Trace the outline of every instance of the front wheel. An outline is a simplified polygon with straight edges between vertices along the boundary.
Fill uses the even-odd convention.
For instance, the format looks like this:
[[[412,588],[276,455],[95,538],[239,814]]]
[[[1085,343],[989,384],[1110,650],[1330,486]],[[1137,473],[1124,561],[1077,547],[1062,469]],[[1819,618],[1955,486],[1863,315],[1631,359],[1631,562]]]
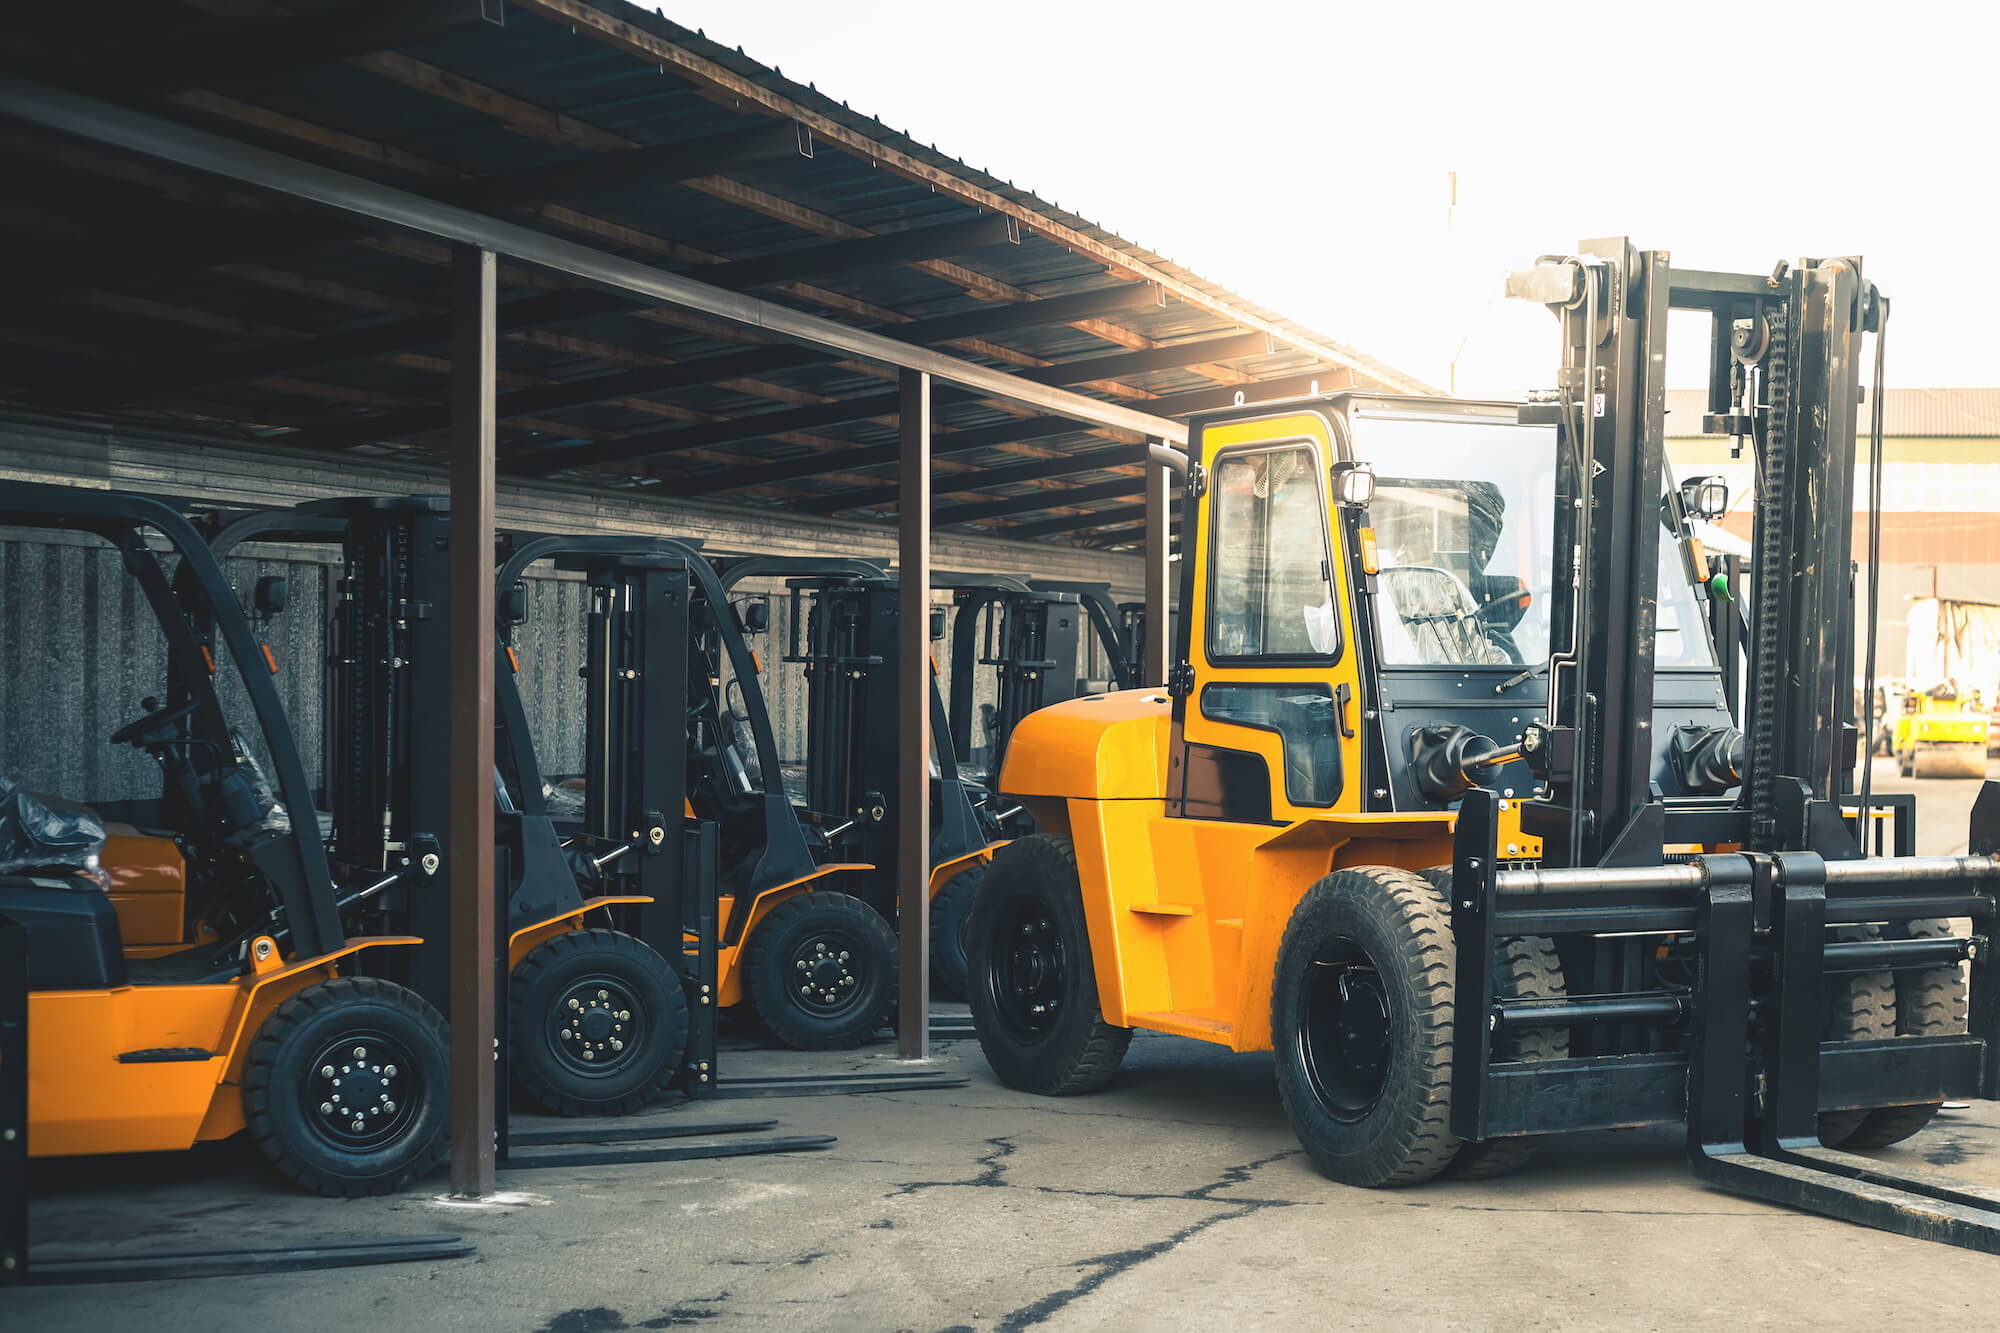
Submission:
[[[1314,884],[1293,911],[1279,948],[1272,995],[1272,1033],[1279,1091],[1289,1120],[1318,1170],[1338,1182],[1365,1187],[1402,1186],[1428,1181],[1449,1166],[1462,1144],[1449,1130],[1453,1046],[1455,949],[1446,899],[1421,875],[1385,866],[1337,870]]]
[[[1101,1010],[1074,846],[1066,835],[1038,834],[1009,843],[994,856],[973,903],[966,927],[969,1007],[982,1051],[1002,1084],[1041,1095],[1071,1095],[1098,1090],[1112,1079],[1129,1044],[1132,1029],[1108,1024]]]
[[[810,891],[781,902],[754,930],[747,945],[747,993],[759,1018],[777,1039],[799,1050],[846,1049],[861,1045],[886,1023],[895,1002],[898,961],[897,939],[880,913],[857,897],[830,891]]]
[[[679,980],[658,952],[631,935],[607,929],[583,929],[560,933],[527,953],[508,982],[511,1073],[520,1090],[543,1107],[562,1115],[618,1115],[662,1097],[680,1069],[689,1031],[689,1007]]]
[[[445,1022],[432,1006],[408,989],[381,979],[342,977],[313,985],[286,999],[258,1030],[244,1064],[242,1092],[248,1135],[263,1156],[301,1188],[325,1195],[354,1197],[394,1192],[431,1171],[444,1158],[449,1121],[449,1056]]]

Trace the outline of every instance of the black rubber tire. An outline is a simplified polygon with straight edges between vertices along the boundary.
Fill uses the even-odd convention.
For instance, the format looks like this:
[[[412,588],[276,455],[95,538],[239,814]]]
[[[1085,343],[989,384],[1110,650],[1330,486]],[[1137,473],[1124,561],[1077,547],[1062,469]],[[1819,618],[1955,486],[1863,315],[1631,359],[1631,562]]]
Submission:
[[[1043,833],[1012,841],[991,862],[971,908],[966,933],[969,974],[967,997],[980,1046],[995,1074],[1005,1086],[1042,1095],[1061,1096],[1095,1092],[1113,1079],[1131,1039],[1132,1030],[1105,1022],[1100,1003],[1074,848],[1068,836]]]
[[[1498,937],[1494,942],[1493,973],[1497,998],[1564,998],[1567,993],[1560,960],[1553,940],[1544,936]],[[1464,1143],[1441,1175],[1448,1178],[1468,1180],[1490,1179],[1512,1174],[1528,1164],[1540,1148],[1543,1136],[1517,1136]],[[1570,1030],[1565,1025],[1511,1031],[1501,1038],[1494,1055],[1499,1059],[1525,1062],[1568,1058],[1570,1051]],[[1436,866],[1419,872],[1449,902],[1452,887],[1451,870]]]
[[[441,1014],[412,991],[382,979],[340,977],[313,985],[288,998],[267,1018],[254,1037],[243,1068],[242,1097],[249,1138],[278,1171],[304,1189],[334,1198],[390,1194],[432,1171],[444,1159],[448,1147],[450,1080],[447,1028]],[[363,1137],[350,1137],[326,1110],[336,1098],[354,1097],[364,1116],[385,1115],[378,1129]],[[348,1061],[362,1065],[359,1087]]]
[[[804,1051],[847,1049],[862,1045],[888,1022],[896,1000],[898,957],[897,940],[887,921],[872,906],[850,895],[824,890],[802,893],[779,904],[754,930],[747,947],[746,995],[762,1024],[782,1043]],[[801,994],[797,976],[824,983],[827,989],[810,998]],[[832,1000],[818,998],[831,991]]]
[[[1957,966],[1896,973],[1895,982],[1897,1009],[1895,1031],[1898,1036],[1959,1034],[1966,1031],[1968,1019],[1968,991],[1963,971]],[[1927,1127],[1942,1107],[1940,1103],[1874,1109],[1843,1145],[1850,1149],[1875,1149],[1899,1143]],[[1915,919],[1893,933],[1898,937],[1916,939],[1945,938],[1953,933],[1947,919]]]
[[[542,1107],[565,1116],[599,1116],[625,1114],[664,1096],[683,1063],[689,1029],[689,1006],[680,980],[657,951],[631,935],[608,929],[581,929],[560,933],[531,950],[514,969],[509,984],[510,1071],[515,1088]],[[570,1012],[594,1026],[589,1032],[567,1020]],[[585,1049],[602,1059],[585,1064],[579,1057]]]
[[[965,869],[949,880],[933,898],[930,909],[931,972],[934,993],[944,997],[963,999],[968,995],[968,971],[966,945],[966,929],[973,901],[986,872],[984,864]]]
[[[1363,1187],[1394,1187],[1418,1184],[1442,1173],[1463,1145],[1449,1130],[1453,1050],[1455,949],[1446,898],[1419,873],[1387,867],[1359,867],[1332,872],[1312,886],[1292,913],[1279,948],[1272,994],[1272,1032],[1279,1092],[1291,1125],[1316,1167],[1332,1180]],[[1369,1043],[1355,1037],[1354,1022],[1335,1021],[1333,986],[1339,989],[1339,1007],[1351,1003],[1350,982],[1362,994],[1356,1014],[1379,1038],[1379,1076],[1353,1057]],[[1343,1094],[1357,1104],[1342,1108],[1333,1103]]]
[[[1828,1040],[1854,1040],[1886,1038],[1895,1035],[1897,1003],[1894,973],[1887,971],[1852,974],[1827,974],[1823,1037]],[[1845,1147],[1875,1111],[1864,1109],[1820,1112],[1817,1129],[1823,1146]],[[1832,940],[1853,941],[1877,938],[1875,927],[1839,927],[1828,932]]]

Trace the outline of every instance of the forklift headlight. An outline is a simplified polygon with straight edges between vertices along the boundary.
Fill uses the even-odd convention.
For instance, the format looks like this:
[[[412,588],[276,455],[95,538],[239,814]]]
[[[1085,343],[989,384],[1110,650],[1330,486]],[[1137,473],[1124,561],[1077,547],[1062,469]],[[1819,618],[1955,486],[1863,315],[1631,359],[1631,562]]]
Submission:
[[[1375,475],[1370,464],[1363,462],[1339,462],[1331,468],[1334,495],[1340,504],[1353,507],[1365,506],[1371,501],[1375,490]]]

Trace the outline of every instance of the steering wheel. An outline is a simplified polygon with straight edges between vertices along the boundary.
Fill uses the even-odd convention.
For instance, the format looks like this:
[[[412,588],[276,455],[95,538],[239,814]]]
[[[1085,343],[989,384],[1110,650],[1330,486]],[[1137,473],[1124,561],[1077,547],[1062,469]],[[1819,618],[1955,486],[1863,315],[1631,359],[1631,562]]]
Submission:
[[[198,700],[191,699],[176,707],[165,711],[150,710],[138,719],[121,727],[110,736],[110,744],[133,744],[143,746],[153,734],[184,721],[193,715],[198,706]]]

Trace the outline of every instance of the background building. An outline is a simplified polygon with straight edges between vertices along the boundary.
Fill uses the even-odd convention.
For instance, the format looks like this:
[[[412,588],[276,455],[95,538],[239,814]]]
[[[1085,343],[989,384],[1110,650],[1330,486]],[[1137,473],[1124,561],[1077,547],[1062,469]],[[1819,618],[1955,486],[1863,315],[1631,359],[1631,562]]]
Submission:
[[[1878,630],[1879,675],[1899,678],[1903,673],[1911,599],[1923,597],[2000,602],[2000,389],[1890,389],[1884,395],[1884,452]],[[1718,472],[1729,480],[1732,510],[1721,526],[1745,539],[1750,535],[1750,463],[1730,458],[1730,440],[1699,435],[1705,395],[1700,391],[1669,391],[1666,429],[1669,453],[1678,476]],[[1858,466],[1855,480],[1854,551],[1858,561],[1866,550],[1867,471]],[[1865,403],[1858,414],[1865,458],[1869,411]],[[1857,589],[1859,624],[1866,624],[1866,586]]]

